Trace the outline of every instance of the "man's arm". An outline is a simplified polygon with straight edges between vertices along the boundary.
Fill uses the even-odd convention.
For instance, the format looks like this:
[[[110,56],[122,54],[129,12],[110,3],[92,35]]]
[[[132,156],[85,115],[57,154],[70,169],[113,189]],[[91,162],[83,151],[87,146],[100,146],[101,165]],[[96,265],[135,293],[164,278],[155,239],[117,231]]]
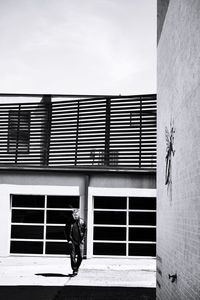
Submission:
[[[82,218],[81,220],[81,240],[83,243],[86,237],[87,229],[87,227],[85,222]]]
[[[67,240],[69,243],[72,239],[71,234],[71,224],[66,224],[65,226],[64,233]]]

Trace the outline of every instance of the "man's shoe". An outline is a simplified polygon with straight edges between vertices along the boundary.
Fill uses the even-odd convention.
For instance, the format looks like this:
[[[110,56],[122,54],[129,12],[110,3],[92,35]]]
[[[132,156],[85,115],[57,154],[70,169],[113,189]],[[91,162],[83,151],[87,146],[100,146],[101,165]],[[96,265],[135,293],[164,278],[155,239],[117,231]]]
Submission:
[[[73,272],[73,276],[76,276],[78,273],[79,272],[74,270]]]

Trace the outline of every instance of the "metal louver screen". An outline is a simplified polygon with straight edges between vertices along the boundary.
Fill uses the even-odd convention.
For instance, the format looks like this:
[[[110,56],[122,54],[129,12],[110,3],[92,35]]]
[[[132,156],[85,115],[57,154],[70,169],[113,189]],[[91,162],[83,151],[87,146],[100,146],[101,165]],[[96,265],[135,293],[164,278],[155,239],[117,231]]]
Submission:
[[[144,95],[142,96],[118,97],[86,97],[82,99],[75,97],[60,99],[53,96],[44,96],[40,103],[28,103],[27,97],[27,103],[15,104],[0,104],[0,164],[8,165],[25,166],[71,167],[110,168],[156,169],[156,95]]]

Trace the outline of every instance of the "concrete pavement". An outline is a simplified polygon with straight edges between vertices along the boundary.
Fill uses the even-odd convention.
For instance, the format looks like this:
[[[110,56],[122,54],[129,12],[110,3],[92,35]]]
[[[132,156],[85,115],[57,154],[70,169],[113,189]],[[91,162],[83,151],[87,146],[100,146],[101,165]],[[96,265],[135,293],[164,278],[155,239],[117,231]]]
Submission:
[[[156,284],[156,264],[155,259],[141,259],[139,258],[127,259],[95,258],[83,260],[78,276],[74,277],[69,277],[71,270],[69,258],[37,257],[10,257],[4,258],[0,257],[0,286],[17,286],[21,285],[42,286],[89,286],[140,287],[146,287],[155,288]]]

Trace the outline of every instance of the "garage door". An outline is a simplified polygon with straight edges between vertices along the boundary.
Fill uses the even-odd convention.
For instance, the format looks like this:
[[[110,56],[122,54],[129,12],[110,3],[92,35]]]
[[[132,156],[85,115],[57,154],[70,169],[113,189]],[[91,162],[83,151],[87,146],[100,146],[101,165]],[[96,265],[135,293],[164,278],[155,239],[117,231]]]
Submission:
[[[66,240],[64,234],[64,226],[68,217],[71,214],[72,208],[79,208],[79,196],[58,196],[36,195],[11,195],[11,232],[10,253],[13,254],[59,255],[66,255],[67,254]]]
[[[156,256],[156,198],[150,197],[109,197],[95,196],[94,201],[93,235],[93,256],[124,256],[128,257],[133,256]]]

